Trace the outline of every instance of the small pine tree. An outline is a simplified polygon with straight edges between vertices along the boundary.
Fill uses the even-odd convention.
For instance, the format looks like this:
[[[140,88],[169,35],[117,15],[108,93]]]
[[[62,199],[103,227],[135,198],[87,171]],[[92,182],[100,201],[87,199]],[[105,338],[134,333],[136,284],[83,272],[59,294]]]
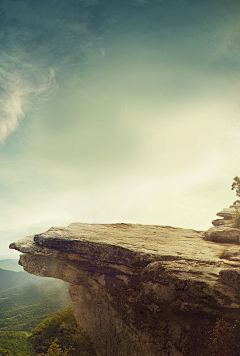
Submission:
[[[237,175],[236,177],[234,177],[231,189],[236,191],[236,196],[240,197],[240,179]],[[240,202],[240,201],[237,200],[236,202]]]
[[[55,339],[51,344],[46,355],[47,356],[66,356],[68,355],[66,351],[63,351],[57,339]]]
[[[233,228],[237,228],[240,229],[240,210],[238,209],[236,209],[236,210],[232,216],[232,220],[233,222],[232,226]]]

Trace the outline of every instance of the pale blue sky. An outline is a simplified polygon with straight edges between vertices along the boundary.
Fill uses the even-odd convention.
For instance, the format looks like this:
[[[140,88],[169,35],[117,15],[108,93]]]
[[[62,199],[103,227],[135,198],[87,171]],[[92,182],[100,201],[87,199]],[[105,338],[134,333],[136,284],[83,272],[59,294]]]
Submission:
[[[233,177],[240,174],[240,102],[239,98],[240,78],[240,30],[239,5],[237,1],[212,1],[174,0],[170,1],[98,0],[81,1],[69,0],[18,1],[2,0],[0,4],[0,37],[2,46],[0,56],[0,220],[1,256],[15,256],[15,252],[8,250],[8,243],[30,234],[39,233],[55,225],[65,226],[75,221],[93,223],[126,222],[179,226],[196,229],[208,229],[217,211],[230,205],[236,199],[231,187]]]

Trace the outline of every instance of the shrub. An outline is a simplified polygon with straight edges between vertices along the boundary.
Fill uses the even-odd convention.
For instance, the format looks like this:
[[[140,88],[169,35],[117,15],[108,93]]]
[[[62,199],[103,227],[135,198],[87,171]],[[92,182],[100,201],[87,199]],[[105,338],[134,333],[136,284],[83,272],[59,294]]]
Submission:
[[[3,349],[5,348],[0,347],[0,356],[12,356],[12,353],[7,349]]]
[[[209,353],[213,356],[239,356],[240,344],[239,336],[240,332],[240,326],[238,320],[226,320],[223,318],[219,318],[221,319],[217,319],[215,326],[209,330],[207,338],[205,344],[207,347]]]
[[[47,319],[38,325],[32,332],[29,338],[37,356],[54,356],[58,355],[65,356],[95,356],[95,353],[88,337],[84,332],[77,324],[73,313],[72,304],[70,304],[62,311],[60,311],[55,315]]]
[[[233,224],[232,226],[233,228],[237,228],[240,229],[240,210],[237,210],[236,208],[236,210],[232,216],[232,220]]]

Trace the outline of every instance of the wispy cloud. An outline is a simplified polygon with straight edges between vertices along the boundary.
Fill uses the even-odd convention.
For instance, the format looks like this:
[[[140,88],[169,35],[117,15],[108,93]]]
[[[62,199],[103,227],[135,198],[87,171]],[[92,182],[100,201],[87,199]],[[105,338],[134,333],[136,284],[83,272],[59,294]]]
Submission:
[[[45,101],[53,91],[54,92],[57,88],[54,70],[49,68],[48,73],[44,70],[38,78],[35,78],[29,74],[28,69],[25,63],[22,63],[21,66],[16,69],[10,59],[5,57],[6,58],[1,58],[0,63],[0,134],[0,142],[4,142],[7,136],[17,129],[20,121],[24,116],[26,107],[32,104],[33,100],[37,98]],[[31,70],[37,70],[33,64]]]
[[[0,142],[3,142],[7,136],[17,128],[19,120],[22,118],[23,114],[23,96],[21,92],[22,91],[16,91],[8,94],[4,97],[0,99],[1,110],[0,117]]]

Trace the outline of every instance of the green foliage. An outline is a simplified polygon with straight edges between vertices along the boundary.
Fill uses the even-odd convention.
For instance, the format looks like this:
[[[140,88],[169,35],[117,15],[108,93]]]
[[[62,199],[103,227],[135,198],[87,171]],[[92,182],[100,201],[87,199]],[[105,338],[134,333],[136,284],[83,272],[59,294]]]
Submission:
[[[10,332],[0,331],[0,356],[6,355],[27,356],[33,356],[33,349],[31,345],[28,340],[28,336],[26,333],[18,332]]]
[[[236,194],[239,198],[240,196],[240,179],[237,175],[236,177],[234,177],[231,189],[236,191]]]
[[[237,228],[240,229],[240,210],[236,209],[236,210],[232,216],[232,222],[233,222],[232,226],[233,228]]]
[[[231,223],[233,228],[237,228],[240,229],[240,210],[235,209],[237,210],[235,212],[232,216],[232,220],[230,220]],[[240,196],[240,179],[237,175],[236,177],[234,177],[231,189],[236,191],[236,194],[239,198]],[[240,203],[240,200],[238,200],[233,204]]]
[[[30,332],[31,329],[35,327],[46,318],[51,316],[56,313],[59,309],[63,309],[70,301],[68,290],[68,285],[62,281],[34,276],[24,272],[14,272],[0,269],[0,331],[23,331]]]
[[[25,272],[16,272],[0,269],[0,356],[33,356],[37,351],[37,355],[56,356],[68,356],[72,355],[85,356],[95,355],[90,342],[88,338],[77,325],[73,313],[71,306],[56,315],[54,315],[58,310],[64,308],[70,301],[67,283],[61,281],[48,278],[43,278],[32,275]],[[33,342],[33,347],[29,340],[28,333],[34,328],[31,338]],[[34,339],[38,345],[34,351]]]
[[[7,349],[3,349],[1,346],[0,349],[0,356],[12,356],[12,353]]]
[[[37,355],[56,356],[54,355],[69,356],[96,356],[88,337],[77,324],[73,313],[72,304],[70,304],[62,311],[60,311],[55,315],[45,320],[34,329],[29,339]]]
[[[7,354],[17,356],[30,356],[34,355],[32,346],[27,337],[29,332],[45,319],[53,315],[59,310],[64,308],[70,301],[68,290],[68,284],[62,281],[48,278],[44,278],[31,275],[25,272],[16,272],[0,269],[0,356]]]
[[[47,356],[63,356],[67,355],[67,351],[62,351],[62,349],[60,345],[59,346],[58,341],[56,338],[51,344],[46,355]]]

